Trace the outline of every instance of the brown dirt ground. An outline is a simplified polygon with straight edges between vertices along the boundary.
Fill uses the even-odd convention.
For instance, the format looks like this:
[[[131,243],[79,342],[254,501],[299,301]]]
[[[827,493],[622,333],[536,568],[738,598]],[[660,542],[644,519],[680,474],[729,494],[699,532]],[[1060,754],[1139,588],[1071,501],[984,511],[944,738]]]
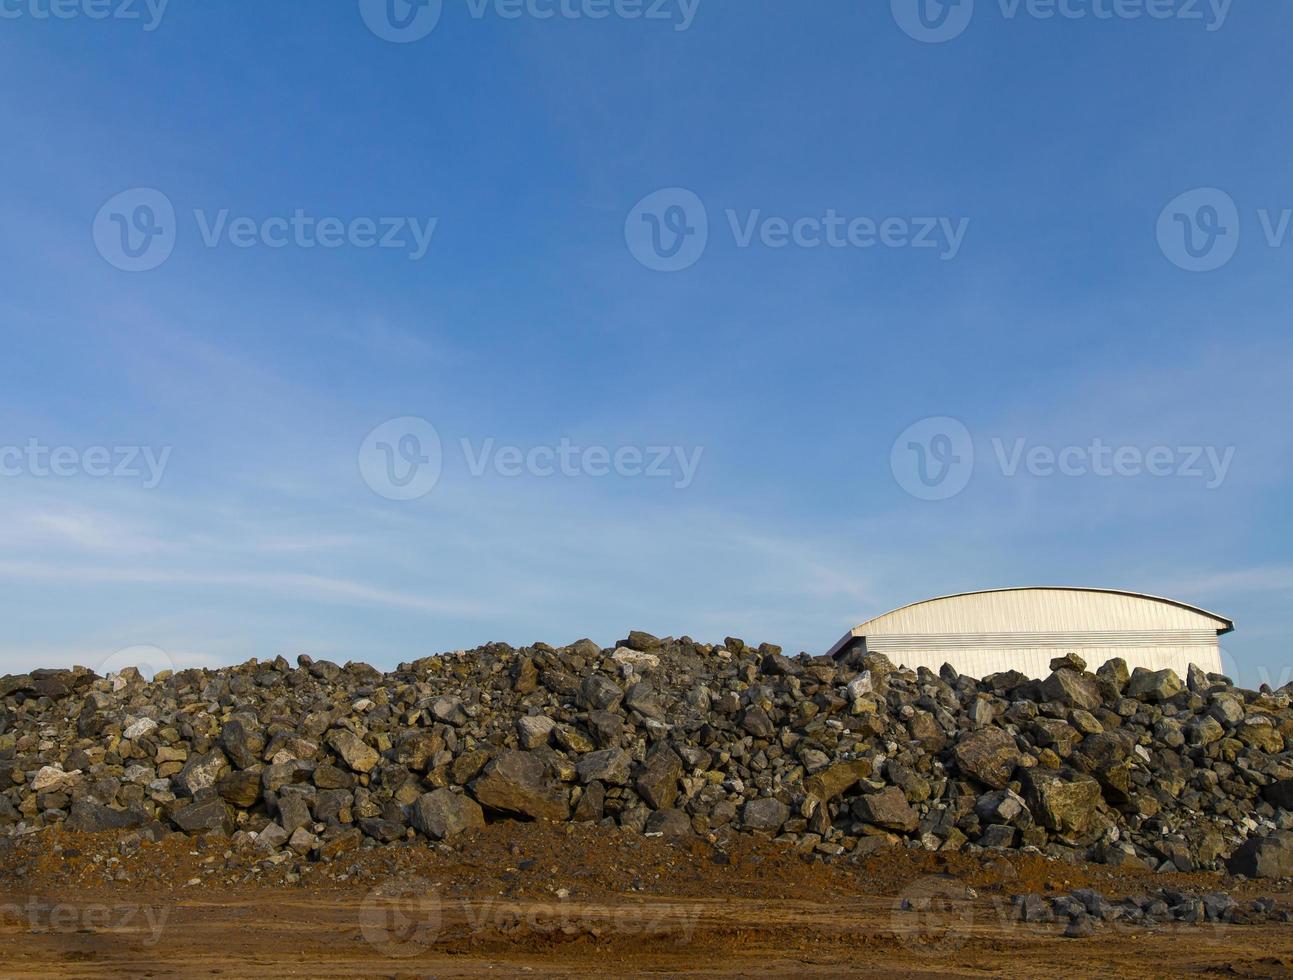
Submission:
[[[173,837],[123,857],[116,836],[45,833],[0,846],[0,975],[7,977],[473,977],[841,975],[916,977],[971,976],[1042,977],[1293,976],[1293,925],[1109,927],[1088,940],[1065,940],[1058,926],[1021,926],[1006,914],[1013,893],[1058,893],[1089,885],[1115,899],[1165,886],[1194,891],[1226,890],[1238,899],[1271,895],[1290,908],[1293,892],[1211,875],[1163,875],[1066,864],[1020,855],[988,860],[894,849],[857,864],[809,862],[788,847],[748,838],[678,843],[586,826],[500,823],[441,848],[416,844],[354,851],[324,865],[292,862],[260,871],[253,855],[230,852],[226,840]],[[901,911],[904,896],[924,911]]]

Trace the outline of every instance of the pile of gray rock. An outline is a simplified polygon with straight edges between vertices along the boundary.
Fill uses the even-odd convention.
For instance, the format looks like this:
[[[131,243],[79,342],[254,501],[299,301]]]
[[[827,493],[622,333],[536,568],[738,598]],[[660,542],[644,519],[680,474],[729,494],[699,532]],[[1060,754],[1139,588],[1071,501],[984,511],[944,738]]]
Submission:
[[[1014,896],[1013,909],[1017,921],[1038,925],[1063,924],[1065,937],[1082,938],[1092,934],[1105,924],[1127,927],[1150,927],[1169,924],[1195,925],[1212,924],[1256,924],[1268,922],[1289,922],[1293,916],[1288,910],[1279,910],[1273,897],[1239,901],[1219,891],[1201,894],[1161,888],[1151,893],[1134,895],[1122,900],[1110,900],[1094,889],[1077,889],[1070,893],[1050,897],[1034,894]]]
[[[826,860],[862,858],[892,843],[938,851],[1020,849],[1076,860],[1184,871],[1221,868],[1249,876],[1293,877],[1293,710],[1290,690],[1245,692],[1218,674],[1134,671],[1116,660],[1091,673],[1076,655],[1057,659],[1044,681],[1009,672],[982,678],[898,669],[881,655],[853,653],[839,662],[728,639],[717,646],[635,632],[612,649],[585,640],[563,647],[497,645],[418,660],[384,674],[367,664],[278,659],[213,670],[164,671],[149,682],[131,669],[104,679],[81,667],[0,678],[0,833],[25,834],[60,823],[68,829],[229,834],[272,851],[326,859],[367,842],[448,838],[498,819],[597,822],[672,836],[742,831],[771,835]]]

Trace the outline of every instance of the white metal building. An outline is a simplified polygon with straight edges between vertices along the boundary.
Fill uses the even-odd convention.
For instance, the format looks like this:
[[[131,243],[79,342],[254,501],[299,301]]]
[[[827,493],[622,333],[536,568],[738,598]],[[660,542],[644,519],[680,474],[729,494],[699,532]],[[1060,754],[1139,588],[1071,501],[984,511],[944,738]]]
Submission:
[[[1231,620],[1181,602],[1130,592],[1090,588],[1028,587],[951,595],[908,605],[859,625],[832,647],[830,654],[838,657],[861,646],[865,651],[885,654],[894,664],[914,669],[922,665],[936,672],[947,662],[959,672],[976,678],[1013,669],[1033,677],[1046,677],[1051,659],[1073,651],[1085,660],[1090,671],[1114,657],[1122,657],[1130,668],[1173,669],[1183,677],[1191,663],[1208,672],[1221,672],[1219,636],[1234,630]]]

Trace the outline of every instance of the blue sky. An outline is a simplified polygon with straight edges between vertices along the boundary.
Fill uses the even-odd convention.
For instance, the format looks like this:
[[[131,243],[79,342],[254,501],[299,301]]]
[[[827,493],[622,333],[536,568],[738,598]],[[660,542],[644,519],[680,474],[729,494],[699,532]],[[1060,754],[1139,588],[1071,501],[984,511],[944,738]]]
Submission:
[[[45,0],[2,0],[0,23],[0,325],[8,352],[0,395],[0,613],[0,671],[73,662],[95,665],[122,648],[157,646],[179,665],[302,653],[382,664],[491,641],[612,642],[634,628],[713,639],[732,633],[819,653],[856,622],[927,595],[1019,584],[1098,585],[1171,595],[1237,620],[1225,647],[1243,681],[1288,679],[1293,582],[1289,404],[1293,244],[1285,6],[1174,0],[1151,19],[1134,0],[1070,0],[1062,9],[1002,0],[915,12],[914,1],[789,3],[465,0],[418,8],[364,1],[211,4],[69,0],[56,18]],[[922,23],[956,35],[933,44]]]

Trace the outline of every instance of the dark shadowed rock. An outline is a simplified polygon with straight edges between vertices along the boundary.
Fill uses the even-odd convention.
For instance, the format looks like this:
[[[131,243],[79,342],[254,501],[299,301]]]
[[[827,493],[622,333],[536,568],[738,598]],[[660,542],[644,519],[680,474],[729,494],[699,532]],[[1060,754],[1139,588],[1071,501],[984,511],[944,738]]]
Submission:
[[[667,837],[689,837],[694,835],[693,829],[690,818],[682,811],[675,809],[663,809],[653,812],[647,820],[644,830],[645,833],[659,833]]]
[[[141,810],[122,810],[114,809],[92,801],[80,801],[73,804],[67,819],[64,823],[65,828],[72,831],[94,833],[113,830],[136,829],[149,822],[150,816]]]
[[[623,696],[623,692],[613,681],[601,674],[594,674],[584,679],[580,686],[580,700],[585,707],[591,710],[614,710],[619,704]]]
[[[1293,832],[1283,831],[1264,838],[1251,838],[1240,845],[1226,862],[1227,869],[1233,874],[1241,874],[1251,878],[1282,878],[1293,877]]]
[[[179,829],[191,834],[214,832],[230,833],[233,823],[229,808],[219,796],[213,796],[200,802],[192,802],[181,808],[173,815],[172,820]]]
[[[563,786],[547,778],[543,762],[535,754],[518,751],[507,751],[489,763],[482,774],[471,783],[471,792],[479,803],[488,808],[531,818],[556,821],[565,820],[569,815],[569,801],[567,792]]]
[[[659,810],[671,808],[677,798],[679,790],[678,781],[683,773],[683,765],[677,754],[666,744],[661,743],[649,753],[635,780],[635,790],[652,809]]]
[[[244,770],[227,774],[217,781],[216,788],[220,796],[232,805],[245,809],[251,808],[261,796],[261,772]]]

